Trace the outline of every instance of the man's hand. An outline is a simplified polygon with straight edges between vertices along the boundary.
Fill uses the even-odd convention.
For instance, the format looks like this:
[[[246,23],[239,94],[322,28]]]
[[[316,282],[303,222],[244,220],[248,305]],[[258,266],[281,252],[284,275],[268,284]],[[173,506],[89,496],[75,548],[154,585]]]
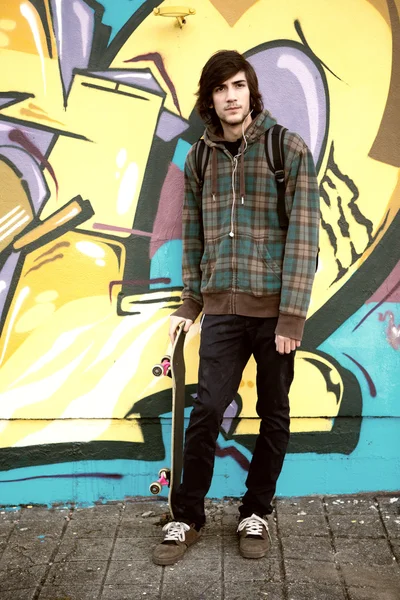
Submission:
[[[177,334],[176,331],[178,327],[181,323],[185,323],[184,328],[184,332],[188,332],[189,328],[192,326],[193,322],[192,320],[177,316],[172,315],[170,318],[169,336],[172,344],[174,344],[175,339]]]
[[[276,350],[281,354],[289,353],[299,347],[301,343],[300,341],[290,338],[278,335],[276,335],[275,338]]]

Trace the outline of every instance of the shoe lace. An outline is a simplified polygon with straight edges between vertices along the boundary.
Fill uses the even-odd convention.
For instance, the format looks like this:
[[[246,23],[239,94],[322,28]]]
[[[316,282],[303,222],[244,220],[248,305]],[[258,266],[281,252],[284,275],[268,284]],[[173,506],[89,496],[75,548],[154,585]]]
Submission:
[[[246,535],[262,535],[262,530],[264,526],[266,530],[268,535],[271,542],[271,537],[270,535],[267,521],[263,519],[257,515],[253,513],[250,517],[245,518],[241,520],[238,526],[237,531],[239,532],[246,528]]]
[[[185,532],[190,530],[190,526],[185,523],[181,522],[170,522],[163,527],[163,529],[166,533],[164,541],[178,541],[185,542]]]

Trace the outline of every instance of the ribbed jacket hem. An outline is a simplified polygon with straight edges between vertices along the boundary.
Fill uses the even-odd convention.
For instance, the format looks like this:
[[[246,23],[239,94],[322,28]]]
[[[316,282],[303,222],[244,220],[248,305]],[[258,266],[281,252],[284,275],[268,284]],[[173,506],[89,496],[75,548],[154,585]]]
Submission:
[[[184,299],[183,304],[172,314],[195,321],[202,310],[204,314],[224,315],[233,314],[242,316],[259,317],[263,318],[274,317],[278,317],[275,333],[282,336],[301,341],[303,335],[305,320],[303,317],[285,314],[279,312],[280,299],[280,294],[264,296],[255,296],[241,292],[236,293],[230,292],[225,292],[209,294],[203,293],[203,307],[195,301],[189,298]]]
[[[243,316],[264,317],[277,317],[279,313],[280,295],[255,296],[241,292],[236,293],[229,291],[230,292],[212,293],[203,293],[203,314],[235,314]]]

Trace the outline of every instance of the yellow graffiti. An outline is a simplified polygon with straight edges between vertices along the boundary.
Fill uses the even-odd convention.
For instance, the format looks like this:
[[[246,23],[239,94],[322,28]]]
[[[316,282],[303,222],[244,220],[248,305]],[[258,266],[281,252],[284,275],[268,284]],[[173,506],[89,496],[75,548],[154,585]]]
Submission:
[[[293,23],[299,18],[311,50],[330,69],[325,69],[329,99],[329,131],[319,176],[330,204],[322,203],[322,216],[339,240],[336,254],[325,230],[321,231],[320,258],[309,314],[315,314],[346,283],[378,245],[400,206],[399,169],[369,156],[379,132],[390,90],[392,66],[392,33],[385,3],[364,1],[325,3],[287,1],[283,12],[270,0],[244,0],[234,3],[217,0],[197,0],[196,15],[181,30],[168,19],[155,19],[151,12],[124,43],[109,67],[113,69],[149,69],[165,95],[109,80],[104,73],[75,73],[66,105],[48,2],[44,3],[50,31],[49,41],[37,11],[30,2],[7,2],[0,20],[0,91],[30,94],[20,102],[0,109],[0,116],[16,126],[42,127],[58,136],[47,157],[58,182],[45,169],[42,174],[50,194],[32,229],[24,231],[34,218],[31,203],[19,173],[0,158],[0,200],[0,252],[13,244],[13,252],[21,251],[17,281],[5,313],[0,343],[0,447],[73,441],[108,440],[144,442],[136,404],[171,387],[169,379],[153,377],[151,367],[160,359],[167,345],[168,319],[171,310],[168,291],[153,291],[125,296],[122,305],[128,316],[118,315],[117,304],[120,284],[109,290],[110,282],[123,280],[127,259],[127,239],[133,226],[158,122],[163,109],[188,120],[192,114],[200,70],[213,51],[232,47],[245,54],[264,43],[282,40],[300,43]],[[345,385],[335,365],[319,354],[299,350],[296,360],[296,374],[291,393],[291,432],[330,431],[341,407]],[[245,369],[239,392],[244,405],[234,433],[240,435],[257,433],[255,361],[251,360]],[[89,199],[94,214],[48,242],[44,237],[55,230],[63,206],[67,222],[72,198]],[[186,339],[187,385],[197,383],[199,327],[196,322]],[[357,184],[361,214],[372,225],[369,232],[351,212],[352,188],[328,163],[329,153],[333,147],[335,164]],[[159,54],[175,89],[179,110],[169,84],[152,59],[129,63],[134,57]],[[341,278],[336,280],[337,261],[347,269]],[[348,236],[341,235],[341,219],[349,222]],[[101,234],[95,223],[118,229]],[[155,206],[160,198],[148,196],[149,206]],[[337,206],[340,195],[343,216]]]

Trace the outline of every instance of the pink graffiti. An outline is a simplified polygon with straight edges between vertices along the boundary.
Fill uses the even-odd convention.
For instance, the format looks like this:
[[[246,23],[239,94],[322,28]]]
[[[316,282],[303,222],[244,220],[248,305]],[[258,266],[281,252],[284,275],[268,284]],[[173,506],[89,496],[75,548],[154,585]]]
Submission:
[[[400,322],[396,327],[394,319],[394,315],[391,311],[387,311],[384,313],[379,313],[378,318],[379,316],[379,321],[384,322],[389,317],[388,325],[386,331],[386,337],[390,345],[397,351],[400,347]]]

